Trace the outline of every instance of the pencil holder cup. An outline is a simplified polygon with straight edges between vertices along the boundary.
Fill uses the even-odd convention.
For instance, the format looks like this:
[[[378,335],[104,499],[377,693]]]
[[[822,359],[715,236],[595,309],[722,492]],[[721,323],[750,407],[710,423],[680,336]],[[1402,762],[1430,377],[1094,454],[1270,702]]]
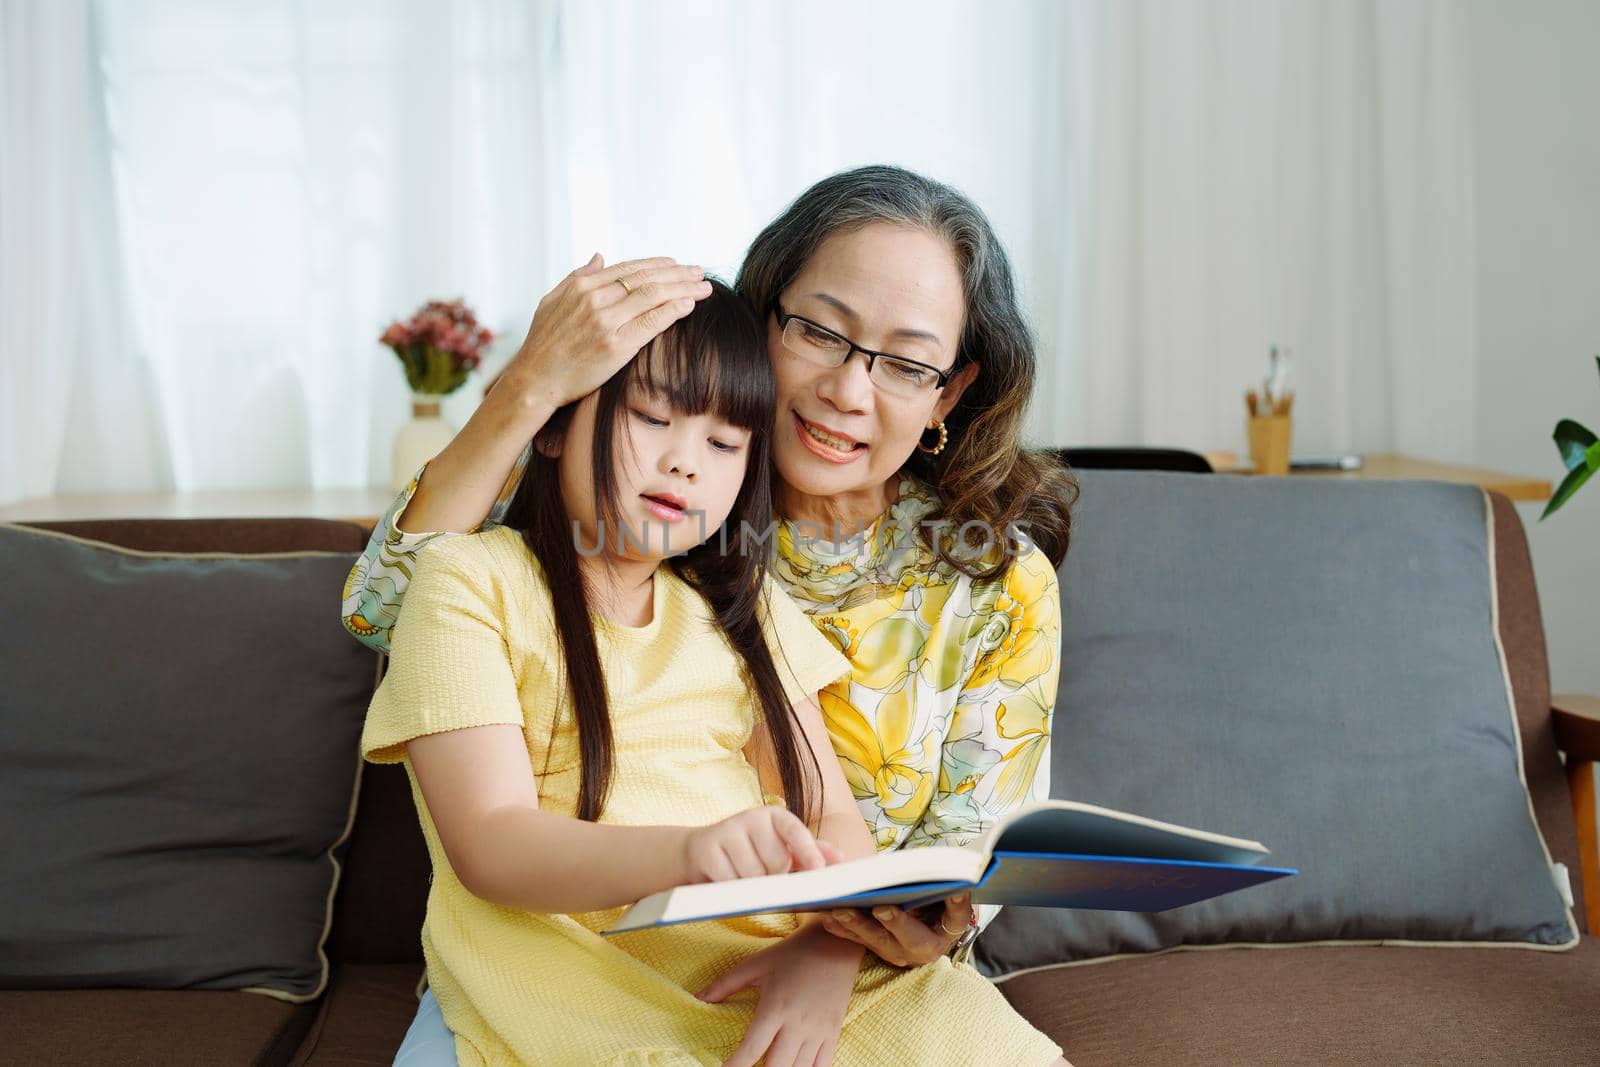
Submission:
[[[1256,475],[1281,475],[1288,474],[1292,427],[1292,415],[1277,415],[1248,416],[1248,430],[1250,454]]]

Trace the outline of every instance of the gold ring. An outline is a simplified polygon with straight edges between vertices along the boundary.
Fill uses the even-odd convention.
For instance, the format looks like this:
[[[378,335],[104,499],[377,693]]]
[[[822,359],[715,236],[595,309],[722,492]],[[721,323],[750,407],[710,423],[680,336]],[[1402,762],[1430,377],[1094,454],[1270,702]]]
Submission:
[[[941,918],[937,923],[941,931],[942,931],[948,936],[954,937],[959,935],[959,931],[951,931],[946,928]]]
[[[623,277],[620,276],[615,279],[616,283],[623,287],[626,293],[631,296],[633,291],[626,282]]]

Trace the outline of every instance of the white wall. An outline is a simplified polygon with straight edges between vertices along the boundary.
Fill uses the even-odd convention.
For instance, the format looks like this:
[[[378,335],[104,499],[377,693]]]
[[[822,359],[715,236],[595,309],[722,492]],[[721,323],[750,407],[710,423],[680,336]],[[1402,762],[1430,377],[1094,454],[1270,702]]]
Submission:
[[[1478,464],[1544,476],[1557,483],[1563,472],[1550,435],[1559,418],[1573,418],[1600,434],[1600,376],[1593,358],[1600,353],[1600,62],[1600,3],[1586,0],[1469,0],[1468,21],[1475,109],[1478,251]],[[1528,532],[1545,620],[1554,690],[1600,693],[1600,479],[1596,479],[1552,518],[1537,522],[1542,505],[1519,505]]]

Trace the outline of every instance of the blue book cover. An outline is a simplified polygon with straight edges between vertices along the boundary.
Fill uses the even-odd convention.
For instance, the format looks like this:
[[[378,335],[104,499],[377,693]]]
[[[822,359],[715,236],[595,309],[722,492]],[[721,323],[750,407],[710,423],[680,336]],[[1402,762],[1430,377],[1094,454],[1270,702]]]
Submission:
[[[947,882],[869,891],[836,900],[803,904],[789,910],[806,911],[834,907],[866,908],[887,902],[912,909],[939,901],[970,888],[975,903],[1156,913],[1299,873],[1295,869],[1222,863],[1045,853],[997,852],[978,883]]]
[[[1261,865],[1268,850],[1261,844],[1077,802],[1048,800],[1019,809],[972,844],[895,850],[814,870],[683,886],[648,896],[629,909],[605,935],[658,926],[768,912],[798,912],[891,904],[914,909],[969,889],[975,902],[1043,907],[1160,912],[1296,874],[1294,869]]]

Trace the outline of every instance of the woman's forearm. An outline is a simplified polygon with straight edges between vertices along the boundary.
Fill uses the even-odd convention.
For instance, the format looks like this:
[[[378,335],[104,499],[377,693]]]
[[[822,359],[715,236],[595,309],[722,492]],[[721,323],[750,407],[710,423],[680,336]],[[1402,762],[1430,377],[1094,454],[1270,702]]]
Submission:
[[[474,532],[483,524],[529,440],[545,425],[557,407],[550,399],[510,378],[501,378],[449,445],[429,462],[406,509],[397,517],[395,525],[404,532]]]
[[[498,905],[537,912],[574,914],[628,905],[649,894],[688,882],[685,847],[693,828],[668,826],[630,826],[596,823],[531,808],[505,808],[485,818],[478,827],[485,848],[479,850],[471,883],[461,880],[473,894]]]

